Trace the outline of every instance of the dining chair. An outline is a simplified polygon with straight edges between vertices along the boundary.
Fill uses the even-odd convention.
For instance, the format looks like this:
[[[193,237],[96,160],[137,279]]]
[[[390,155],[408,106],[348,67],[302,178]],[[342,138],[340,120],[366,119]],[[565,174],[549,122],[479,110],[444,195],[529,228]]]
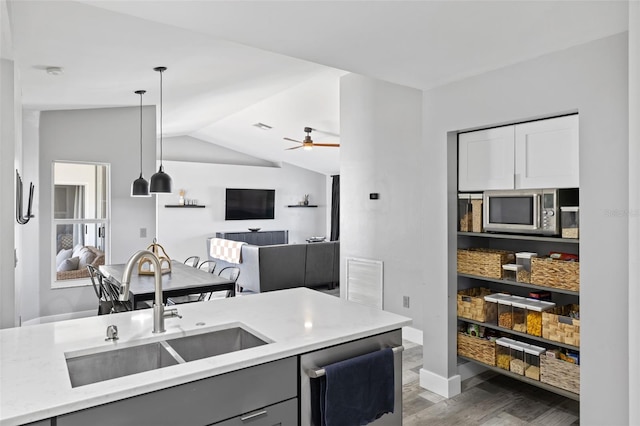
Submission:
[[[184,264],[197,268],[198,267],[198,263],[200,259],[199,256],[189,256],[184,262]]]
[[[132,310],[131,302],[127,301],[119,301],[119,289],[113,282],[95,267],[92,265],[87,265],[87,267],[93,287],[99,302],[98,307],[98,315],[102,315],[128,311]]]
[[[240,274],[240,268],[233,266],[228,266],[223,268],[218,272],[218,276],[232,280],[235,286],[237,286],[237,280]],[[231,290],[227,290],[225,297],[231,297]],[[205,300],[210,300],[212,296],[213,292],[210,292]],[[218,293],[220,292],[215,292]]]
[[[198,267],[198,269],[205,270],[208,272],[213,274],[215,270],[216,265],[217,265],[216,261],[211,260],[208,260],[201,262]]]

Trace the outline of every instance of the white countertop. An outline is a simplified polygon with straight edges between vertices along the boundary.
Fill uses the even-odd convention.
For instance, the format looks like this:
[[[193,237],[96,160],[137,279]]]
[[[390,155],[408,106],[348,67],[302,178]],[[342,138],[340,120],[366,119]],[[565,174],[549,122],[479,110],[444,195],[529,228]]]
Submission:
[[[11,425],[31,422],[216,375],[397,329],[410,324],[409,318],[361,305],[305,288],[296,288],[247,296],[179,305],[178,309],[183,318],[166,318],[165,323],[166,333],[152,334],[152,309],[0,330],[0,425]],[[234,326],[239,325],[271,342],[266,345],[87,385],[72,388],[66,366],[65,353],[77,355],[125,347]],[[107,326],[112,324],[118,326],[119,340],[113,342],[105,340]]]

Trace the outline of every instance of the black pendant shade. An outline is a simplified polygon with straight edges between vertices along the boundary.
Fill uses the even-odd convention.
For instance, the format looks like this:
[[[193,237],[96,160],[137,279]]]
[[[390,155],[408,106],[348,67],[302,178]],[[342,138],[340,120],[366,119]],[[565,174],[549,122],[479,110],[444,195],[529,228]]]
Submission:
[[[163,138],[162,123],[163,119],[162,110],[163,103],[162,98],[162,74],[166,69],[166,67],[157,67],[153,70],[160,72],[160,166],[158,172],[153,175],[150,180],[150,191],[152,194],[159,193],[172,193],[172,180],[170,176],[164,172],[164,169],[162,164],[163,154]]]
[[[134,180],[131,187],[131,196],[136,197],[150,197],[149,188],[149,183],[144,178],[142,172],[142,158],[143,136],[142,115],[143,117],[142,96],[147,91],[143,90],[133,92],[140,95],[140,175],[138,179]]]

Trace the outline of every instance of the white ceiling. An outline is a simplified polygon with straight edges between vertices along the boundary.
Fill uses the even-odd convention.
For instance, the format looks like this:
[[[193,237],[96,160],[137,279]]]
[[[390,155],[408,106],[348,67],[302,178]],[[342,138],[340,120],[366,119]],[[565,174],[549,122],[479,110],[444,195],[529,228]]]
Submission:
[[[8,0],[13,39],[13,56],[20,69],[24,107],[44,110],[138,105],[139,99],[132,91],[146,88],[145,104],[159,102],[159,76],[152,67],[164,65],[164,136],[188,135],[270,161],[286,162],[327,174],[338,173],[339,149],[329,148],[284,150],[294,145],[281,138],[303,139],[305,125],[319,130],[311,135],[316,142],[339,142],[339,77],[349,71],[421,89],[429,88],[627,30],[628,26],[628,6],[626,1],[234,1],[147,0],[131,1],[32,1]],[[64,75],[50,76],[43,70],[48,66],[64,67]],[[274,127],[268,132],[251,126],[258,121]]]

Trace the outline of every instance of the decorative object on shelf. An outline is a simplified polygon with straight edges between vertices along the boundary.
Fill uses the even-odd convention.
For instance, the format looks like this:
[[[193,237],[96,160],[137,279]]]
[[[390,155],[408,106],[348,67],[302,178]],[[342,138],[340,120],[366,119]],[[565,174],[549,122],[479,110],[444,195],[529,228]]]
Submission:
[[[150,184],[150,191],[152,194],[159,193],[172,193],[172,180],[170,176],[164,172],[163,163],[162,165],[163,155],[163,109],[162,74],[168,68],[164,67],[157,67],[153,70],[160,73],[160,166],[158,172],[151,177]]]
[[[190,204],[178,205],[180,204],[172,205],[167,204],[166,206],[165,204],[165,208],[205,208],[205,206],[204,205]]]
[[[308,206],[309,204],[309,198],[310,194],[305,194],[303,200],[303,205]]]
[[[253,232],[257,232],[260,231],[261,228],[249,228],[248,227],[249,231]]]
[[[19,174],[18,170],[16,170],[16,219],[19,224],[24,225],[29,222],[30,218],[35,217],[32,213],[32,204],[34,192],[35,187],[31,181],[30,186],[28,205],[26,215],[23,214],[23,185],[22,180]]]
[[[149,182],[145,179],[144,179],[142,170],[143,164],[143,106],[142,95],[147,92],[144,90],[138,90],[133,93],[140,95],[140,173],[139,178],[133,181],[131,188],[131,197],[150,197],[149,186]]]
[[[158,244],[156,239],[154,237],[153,243],[146,248],[150,251],[157,257],[161,266],[161,274],[171,273],[171,260],[167,253],[162,245]],[[144,255],[139,261],[138,266],[138,275],[154,275],[153,263],[148,255]]]
[[[179,192],[179,200],[178,204],[180,205],[184,205],[185,204],[185,200],[184,196],[185,194],[185,190],[183,189],[182,188]]]
[[[496,249],[478,248],[471,248],[467,249],[457,249],[457,263],[458,273],[462,273],[499,279],[503,278],[503,272],[502,265],[510,263],[515,260],[515,256],[514,252]]]

